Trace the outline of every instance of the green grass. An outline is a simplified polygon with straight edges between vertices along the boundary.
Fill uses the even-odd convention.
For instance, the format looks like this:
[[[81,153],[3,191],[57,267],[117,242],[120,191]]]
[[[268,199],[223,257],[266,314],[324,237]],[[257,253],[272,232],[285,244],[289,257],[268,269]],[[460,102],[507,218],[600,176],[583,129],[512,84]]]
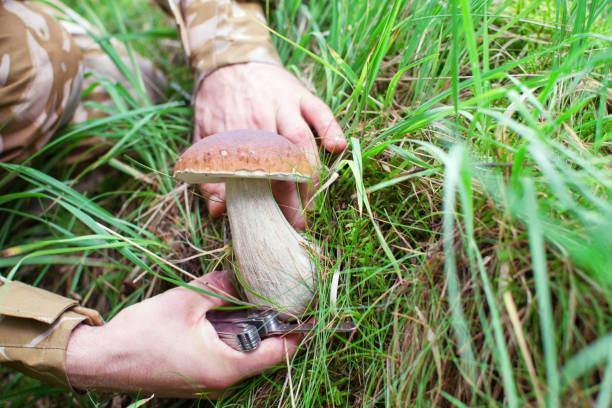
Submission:
[[[217,402],[215,406],[353,406],[611,406],[612,390],[612,128],[611,120],[612,5],[604,0],[566,2],[541,0],[420,2],[371,0],[309,1],[278,0],[269,15],[276,45],[286,66],[332,106],[351,143],[339,157],[324,156],[326,168],[309,232],[321,246],[318,322],[338,315],[351,316],[360,327],[352,337],[315,331],[291,362],[290,376],[285,365],[238,385],[233,395]],[[0,180],[0,264],[4,275],[76,297],[110,318],[122,308],[189,279],[186,273],[199,275],[231,264],[228,250],[205,252],[228,245],[226,221],[209,219],[202,200],[169,176],[179,152],[190,144],[193,113],[188,103],[192,85],[171,29],[160,12],[142,13],[146,3],[120,2],[118,6],[92,0],[74,6],[94,22],[104,21],[104,49],[113,54],[107,38],[130,39],[126,44],[157,62],[172,84],[165,103],[153,107],[140,92],[131,95],[116,84],[104,83],[117,100],[108,117],[65,129],[31,160],[31,167],[1,165],[20,176],[14,181]],[[75,398],[82,406],[104,406],[111,398],[99,395],[73,396],[4,369],[0,378],[0,404],[64,406]],[[79,141],[94,135],[104,137],[110,152],[89,163],[71,167],[61,163]],[[153,400],[149,406],[191,406],[191,402]],[[141,79],[136,71],[128,75],[137,90]]]

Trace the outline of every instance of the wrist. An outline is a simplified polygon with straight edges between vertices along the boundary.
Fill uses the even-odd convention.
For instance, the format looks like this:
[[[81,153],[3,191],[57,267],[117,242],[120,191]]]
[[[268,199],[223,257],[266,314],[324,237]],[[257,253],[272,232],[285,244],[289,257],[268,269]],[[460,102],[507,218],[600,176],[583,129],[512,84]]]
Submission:
[[[102,333],[106,327],[102,326],[90,326],[85,324],[81,324],[72,331],[66,350],[66,374],[69,382],[72,387],[78,390],[87,390],[99,383],[100,377],[99,367],[103,367],[106,364],[102,347],[98,347],[105,341],[102,338]]]
[[[66,351],[66,373],[70,385],[77,390],[88,390],[102,392],[137,392],[141,391],[149,393],[155,387],[149,387],[151,368],[150,354],[147,349],[138,339],[147,337],[130,330],[132,319],[122,320],[118,314],[114,320],[102,326],[90,326],[82,324],[72,331]]]
[[[279,62],[277,63],[269,61],[239,61],[219,66],[200,76],[196,83],[196,85],[194,89],[196,94],[204,87],[204,83],[209,79],[214,78],[213,81],[207,81],[209,82],[218,81],[220,85],[225,86],[237,83],[242,83],[247,82],[253,78],[252,71],[255,70],[275,70],[279,69],[285,71],[283,64]]]

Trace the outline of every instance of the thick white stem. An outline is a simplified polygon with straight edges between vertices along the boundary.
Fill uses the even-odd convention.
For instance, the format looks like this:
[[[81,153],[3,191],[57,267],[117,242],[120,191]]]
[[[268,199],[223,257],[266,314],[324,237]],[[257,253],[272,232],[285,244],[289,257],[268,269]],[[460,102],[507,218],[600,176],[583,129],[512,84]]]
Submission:
[[[315,278],[315,268],[306,249],[308,244],[289,224],[275,202],[271,190],[269,181],[262,179],[227,179],[226,184],[226,202],[232,237],[233,248],[238,264],[239,281],[245,286],[245,292],[249,301],[262,306],[283,310],[289,314],[298,315],[302,314],[312,298]]]

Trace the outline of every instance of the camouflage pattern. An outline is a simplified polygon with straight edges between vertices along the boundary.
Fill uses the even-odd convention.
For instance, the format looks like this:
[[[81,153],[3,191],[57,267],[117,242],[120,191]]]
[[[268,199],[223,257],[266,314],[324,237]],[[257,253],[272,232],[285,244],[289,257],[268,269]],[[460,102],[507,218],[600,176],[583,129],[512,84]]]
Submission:
[[[85,102],[94,102],[100,105],[113,106],[114,102],[106,90],[102,85],[91,87],[103,78],[120,83],[137,100],[139,99],[131,84],[120,71],[116,65],[101,48],[92,36],[100,37],[98,30],[77,13],[56,0],[47,0],[53,7],[41,3],[46,13],[55,17],[81,50],[81,62],[84,74],[89,74],[83,80],[82,88],[90,91],[80,100],[70,122],[74,125],[91,119],[103,117],[107,115],[106,111],[91,106],[87,106]],[[154,104],[161,102],[167,82],[163,74],[153,66],[152,62],[133,52],[135,61],[142,76],[147,97]],[[69,164],[99,156],[112,146],[102,137],[91,137],[80,142],[63,162]],[[122,61],[127,67],[131,67],[131,62],[126,47],[114,38],[109,41],[119,55]]]
[[[105,115],[104,111],[86,107],[83,102],[94,101],[103,105],[112,105],[111,98],[102,86],[98,86],[81,100],[81,91],[88,88],[102,76],[121,83],[131,92],[132,86],[89,34],[99,35],[96,29],[76,13],[59,2],[50,1],[51,5],[40,3],[5,0],[0,5],[0,20],[3,28],[0,33],[0,123],[0,161],[11,162],[22,162],[42,147],[61,126],[69,122],[76,123]],[[166,86],[165,78],[148,60],[136,55],[136,60],[143,77],[148,98],[155,103],[159,101]],[[113,45],[126,65],[130,66],[127,50],[121,43],[113,41]],[[83,144],[90,145],[100,142],[88,140]],[[94,73],[85,79],[83,74],[88,72]]]
[[[266,21],[261,6],[255,3],[239,3],[228,0],[166,0],[169,8],[174,17],[185,53],[196,78],[194,92],[198,89],[201,82],[208,74],[217,68],[225,65],[248,62],[260,62],[281,65],[280,59],[274,47],[266,26]]]
[[[104,115],[103,111],[84,107],[80,92],[88,87],[101,75],[124,84],[128,89],[132,87],[88,33],[97,35],[96,30],[72,10],[53,0],[45,0],[49,4],[4,0],[0,4],[0,127],[0,161],[22,162],[42,147],[63,124],[76,123]],[[78,306],[76,301],[14,281],[0,285],[0,362],[49,383],[70,387],[65,371],[66,349],[71,332],[78,324],[102,325],[103,321],[97,311]],[[247,62],[261,62],[280,65],[280,60],[269,37],[261,7],[256,4],[237,3],[229,0],[168,0],[164,5],[174,16],[186,55],[196,76],[195,91],[207,74],[224,65]],[[136,60],[143,75],[148,98],[156,103],[166,85],[164,77],[146,60],[137,56]],[[87,95],[87,100],[110,105],[113,101],[100,85]],[[119,42],[113,44],[129,68],[130,64],[125,48]],[[83,141],[84,150],[101,142],[96,140]],[[84,79],[83,73],[92,71],[94,75]]]
[[[0,39],[0,160],[17,162],[25,159],[43,146],[60,126],[68,122],[77,108],[82,86],[83,70],[81,63],[81,52],[71,37],[54,18],[45,13],[40,5],[8,0],[0,3],[0,19],[2,26]]]
[[[72,330],[79,324],[102,325],[103,321],[97,311],[78,306],[77,302],[38,288],[12,281],[0,286],[0,363],[4,364],[46,382],[66,387],[70,387],[66,374],[65,365],[66,346]]]

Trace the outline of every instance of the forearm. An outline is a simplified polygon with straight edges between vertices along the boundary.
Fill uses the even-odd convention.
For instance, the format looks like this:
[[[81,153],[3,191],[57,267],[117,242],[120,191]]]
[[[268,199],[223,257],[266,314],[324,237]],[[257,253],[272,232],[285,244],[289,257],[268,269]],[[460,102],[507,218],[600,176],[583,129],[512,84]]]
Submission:
[[[78,326],[72,333],[66,351],[66,372],[70,383],[74,388],[84,390],[95,390],[99,392],[143,392],[149,394],[155,390],[144,389],[139,385],[133,384],[132,378],[134,369],[133,362],[138,361],[138,369],[142,369],[151,362],[144,350],[133,349],[129,347],[130,341],[126,342],[121,333],[115,333],[109,324],[99,327],[83,325]],[[120,344],[124,347],[116,347]]]

